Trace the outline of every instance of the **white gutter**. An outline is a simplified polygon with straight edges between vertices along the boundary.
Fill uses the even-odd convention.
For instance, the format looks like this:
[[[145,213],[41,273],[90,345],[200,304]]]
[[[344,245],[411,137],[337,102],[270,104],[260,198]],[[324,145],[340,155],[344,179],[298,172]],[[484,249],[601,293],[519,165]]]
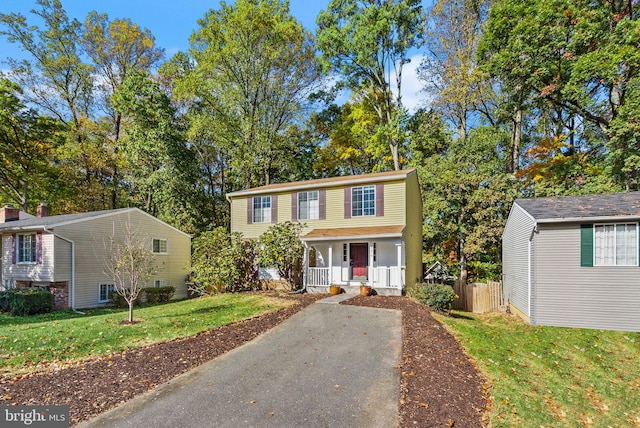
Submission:
[[[73,311],[83,314],[82,312],[76,311],[75,306],[75,244],[73,240],[69,239],[58,234],[51,230],[48,230],[46,226],[43,226],[43,230],[51,234],[55,237],[57,237],[71,244],[71,268],[70,289],[70,293],[71,299],[70,306]]]
[[[392,238],[402,238],[403,233],[389,233],[385,234],[358,235],[338,236],[316,237],[307,238],[303,236],[299,239],[304,242],[336,241],[357,240],[377,239]]]
[[[551,219],[538,219],[535,221],[539,224],[561,223],[578,222],[606,222],[627,221],[631,220],[636,221],[640,220],[640,216],[636,215],[625,215],[623,216],[606,216],[584,217],[574,217]]]

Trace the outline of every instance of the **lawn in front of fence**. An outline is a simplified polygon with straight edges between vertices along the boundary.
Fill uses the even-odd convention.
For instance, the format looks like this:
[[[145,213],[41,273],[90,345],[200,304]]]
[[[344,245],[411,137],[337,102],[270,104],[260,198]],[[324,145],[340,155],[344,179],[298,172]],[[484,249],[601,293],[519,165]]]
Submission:
[[[490,413],[491,427],[527,426],[531,427],[548,426],[599,426],[640,426],[640,333],[533,326],[526,324],[513,315],[495,313],[480,315],[452,310],[452,317],[433,314],[455,334],[466,351],[475,361],[492,385],[493,408]]]
[[[229,293],[133,309],[135,324],[122,324],[127,318],[127,309],[89,309],[82,315],[70,311],[53,313],[29,317],[12,317],[0,312],[0,358],[1,363],[0,375],[4,375],[45,370],[73,362],[96,358],[124,350],[187,336],[262,314],[291,304],[283,299],[256,294],[233,294]]]

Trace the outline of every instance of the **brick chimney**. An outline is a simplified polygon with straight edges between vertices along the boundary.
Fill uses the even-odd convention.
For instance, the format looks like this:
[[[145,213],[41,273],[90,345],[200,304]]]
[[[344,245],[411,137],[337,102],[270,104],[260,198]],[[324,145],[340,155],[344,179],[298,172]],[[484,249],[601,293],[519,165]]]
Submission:
[[[2,223],[19,220],[19,216],[20,210],[11,204],[6,204],[0,211],[0,223]]]
[[[45,202],[41,202],[37,208],[37,216],[38,218],[47,217],[51,215],[51,210],[47,203]]]

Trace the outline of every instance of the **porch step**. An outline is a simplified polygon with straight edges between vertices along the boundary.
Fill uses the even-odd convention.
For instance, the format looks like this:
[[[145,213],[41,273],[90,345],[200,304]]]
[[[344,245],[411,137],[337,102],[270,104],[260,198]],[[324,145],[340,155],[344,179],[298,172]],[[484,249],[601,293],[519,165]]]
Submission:
[[[317,302],[321,303],[334,304],[338,304],[342,302],[350,299],[358,295],[356,294],[351,294],[343,293],[341,294],[335,295],[322,299]]]

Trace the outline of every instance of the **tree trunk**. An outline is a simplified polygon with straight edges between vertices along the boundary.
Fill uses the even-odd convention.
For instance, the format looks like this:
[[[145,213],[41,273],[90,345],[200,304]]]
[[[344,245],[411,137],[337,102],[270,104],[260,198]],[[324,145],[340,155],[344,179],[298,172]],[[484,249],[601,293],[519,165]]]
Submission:
[[[134,301],[132,298],[129,303],[129,307],[128,320],[129,324],[132,324],[133,322],[133,307]]]
[[[522,115],[522,109],[519,107],[515,114],[513,122],[510,162],[509,169],[512,174],[519,170],[519,160],[521,141]]]

